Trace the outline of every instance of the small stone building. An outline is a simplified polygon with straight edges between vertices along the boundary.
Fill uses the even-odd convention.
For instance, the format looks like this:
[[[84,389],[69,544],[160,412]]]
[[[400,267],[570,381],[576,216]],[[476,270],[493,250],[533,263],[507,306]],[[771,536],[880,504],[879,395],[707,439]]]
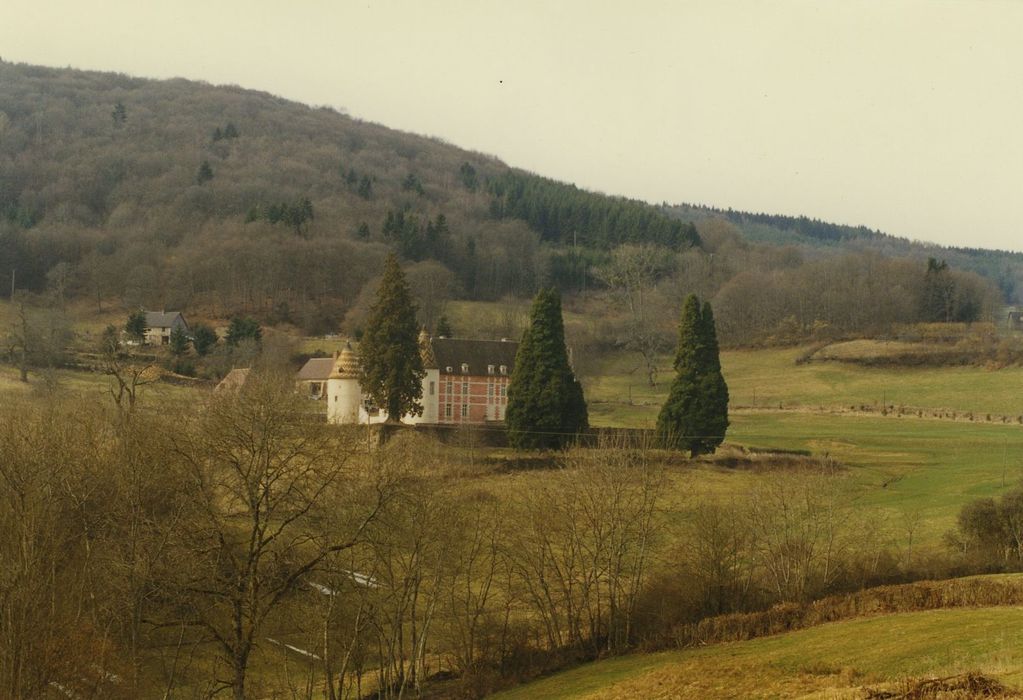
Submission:
[[[181,312],[171,311],[145,311],[147,329],[144,336],[144,344],[151,345],[169,345],[171,332],[177,329],[189,334],[190,329]]]

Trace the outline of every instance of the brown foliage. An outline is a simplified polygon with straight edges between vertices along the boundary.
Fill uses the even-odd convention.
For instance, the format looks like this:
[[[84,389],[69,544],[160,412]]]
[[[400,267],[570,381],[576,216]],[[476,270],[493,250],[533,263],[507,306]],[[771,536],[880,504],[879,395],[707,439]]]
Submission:
[[[975,672],[968,672],[960,675],[941,678],[909,679],[902,681],[893,690],[866,690],[865,700],[925,700],[941,698],[947,700],[978,698],[1016,698],[1021,697],[1019,692],[1011,690],[997,680]]]
[[[697,646],[712,643],[746,640],[811,627],[825,623],[865,616],[961,607],[980,607],[1023,604],[1023,580],[979,577],[941,581],[930,581],[891,586],[883,586],[845,595],[828,597],[806,604],[784,603],[760,612],[723,615],[676,627],[673,633],[674,643],[680,647]]]

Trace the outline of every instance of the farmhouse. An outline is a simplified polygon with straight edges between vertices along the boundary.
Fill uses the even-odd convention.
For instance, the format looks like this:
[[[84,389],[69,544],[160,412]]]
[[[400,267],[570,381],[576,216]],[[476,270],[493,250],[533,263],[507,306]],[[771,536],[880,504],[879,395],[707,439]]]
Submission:
[[[507,388],[514,365],[518,344],[507,340],[484,340],[429,337],[424,330],[419,337],[420,351],[426,373],[422,381],[422,403],[424,410],[421,416],[404,415],[401,421],[409,423],[480,424],[504,421],[507,402]],[[327,418],[331,423],[379,423],[387,420],[387,413],[374,405],[371,399],[363,394],[358,378],[361,360],[349,342],[331,361],[331,369],[326,381]],[[322,365],[311,360],[299,373],[298,382],[309,387],[302,390],[315,399],[315,386],[322,383]]]
[[[169,345],[171,332],[177,328],[185,333],[189,334],[189,326],[180,312],[154,311],[145,311],[147,329],[144,336],[144,344],[151,345]]]

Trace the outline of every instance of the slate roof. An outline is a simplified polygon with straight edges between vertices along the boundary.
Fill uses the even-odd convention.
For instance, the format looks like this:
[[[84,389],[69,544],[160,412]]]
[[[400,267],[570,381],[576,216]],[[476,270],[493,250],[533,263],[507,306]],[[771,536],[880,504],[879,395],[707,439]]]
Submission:
[[[237,391],[241,389],[246,382],[250,369],[246,368],[232,369],[217,385],[214,389],[215,392],[220,392]]]
[[[187,324],[180,312],[173,311],[169,312],[165,311],[145,311],[147,327],[152,329],[159,328],[174,328],[176,319],[180,319],[180,323],[184,328],[188,328]]]
[[[330,378],[334,363],[334,358],[330,357],[324,358],[310,358],[304,366],[298,371],[297,380],[314,381],[325,381]]]
[[[451,374],[462,374],[462,364],[468,364],[468,375],[488,375],[488,365],[494,365],[496,375],[501,365],[506,365],[508,375],[511,375],[518,346],[517,342],[494,340],[480,340],[445,338],[432,338],[432,345],[437,364],[442,374],[447,373],[447,367],[452,367]]]

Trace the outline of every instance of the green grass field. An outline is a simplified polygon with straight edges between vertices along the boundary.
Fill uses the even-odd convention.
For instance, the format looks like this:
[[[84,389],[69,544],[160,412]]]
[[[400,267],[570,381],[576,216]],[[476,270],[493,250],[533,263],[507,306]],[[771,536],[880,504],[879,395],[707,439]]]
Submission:
[[[725,351],[721,355],[723,372],[729,387],[732,407],[801,407],[805,408],[898,405],[916,408],[945,409],[980,414],[1023,415],[1023,368],[1015,367],[991,370],[980,367],[908,368],[871,368],[836,362],[825,362],[796,365],[794,360],[805,352],[805,348]],[[606,361],[598,377],[587,380],[586,386],[592,420],[595,424],[649,426],[653,424],[670,382],[670,357],[663,358],[658,365],[669,370],[660,374],[657,388],[646,385],[637,357],[624,355]]]
[[[910,419],[892,419],[855,416],[841,417],[782,414],[737,415],[733,437],[741,442],[778,447],[803,446],[818,454],[825,452],[853,468],[853,478],[865,488],[860,498],[863,505],[920,510],[926,520],[949,526],[959,506],[971,499],[993,495],[1019,484],[1023,473],[1023,430],[1013,426],[968,424]]]
[[[833,457],[850,468],[840,482],[851,500],[893,522],[919,518],[918,543],[939,545],[942,534],[951,528],[960,507],[976,497],[997,495],[1023,482],[1023,428],[1017,423],[988,422],[985,414],[1017,414],[1023,410],[1023,368],[989,370],[977,367],[914,369],[877,369],[837,363],[794,364],[802,348],[723,352],[723,371],[730,388],[732,411],[727,442],[747,446],[809,450],[816,455]],[[662,375],[655,390],[645,386],[634,358],[621,356],[607,362],[605,373],[587,384],[591,424],[653,428],[670,377]],[[974,420],[936,420],[906,416],[831,412],[854,405],[881,403],[976,412]],[[706,469],[688,486],[697,494],[725,496],[743,492],[755,475]]]
[[[857,619],[745,642],[719,644],[686,651],[626,656],[590,664],[493,696],[503,700],[593,698],[607,698],[860,697],[857,688],[882,686],[907,677],[946,676],[973,670],[995,677],[1011,687],[1023,686],[1023,607],[937,610]]]
[[[52,383],[33,372],[28,383],[21,382],[17,369],[8,365],[0,365],[0,402],[5,398],[26,397],[36,394],[44,395],[51,390],[78,393],[96,401],[114,404],[108,390],[114,386],[114,380],[106,375],[81,371],[65,370],[53,370],[47,373]],[[209,388],[200,389],[163,382],[156,382],[139,388],[140,405],[147,408],[166,406],[169,401],[177,405],[187,405],[195,402],[200,395],[207,395]]]
[[[816,455],[828,455],[849,468],[835,477],[837,486],[860,512],[871,512],[891,523],[896,532],[909,516],[919,521],[914,539],[923,546],[939,546],[943,534],[954,526],[956,515],[963,504],[981,496],[996,496],[1023,483],[1023,429],[1014,426],[970,424],[902,418],[759,412],[734,414],[727,441],[736,444],[761,447],[810,450]],[[687,491],[684,498],[725,497],[746,492],[758,475],[754,472],[707,467],[677,487]]]

